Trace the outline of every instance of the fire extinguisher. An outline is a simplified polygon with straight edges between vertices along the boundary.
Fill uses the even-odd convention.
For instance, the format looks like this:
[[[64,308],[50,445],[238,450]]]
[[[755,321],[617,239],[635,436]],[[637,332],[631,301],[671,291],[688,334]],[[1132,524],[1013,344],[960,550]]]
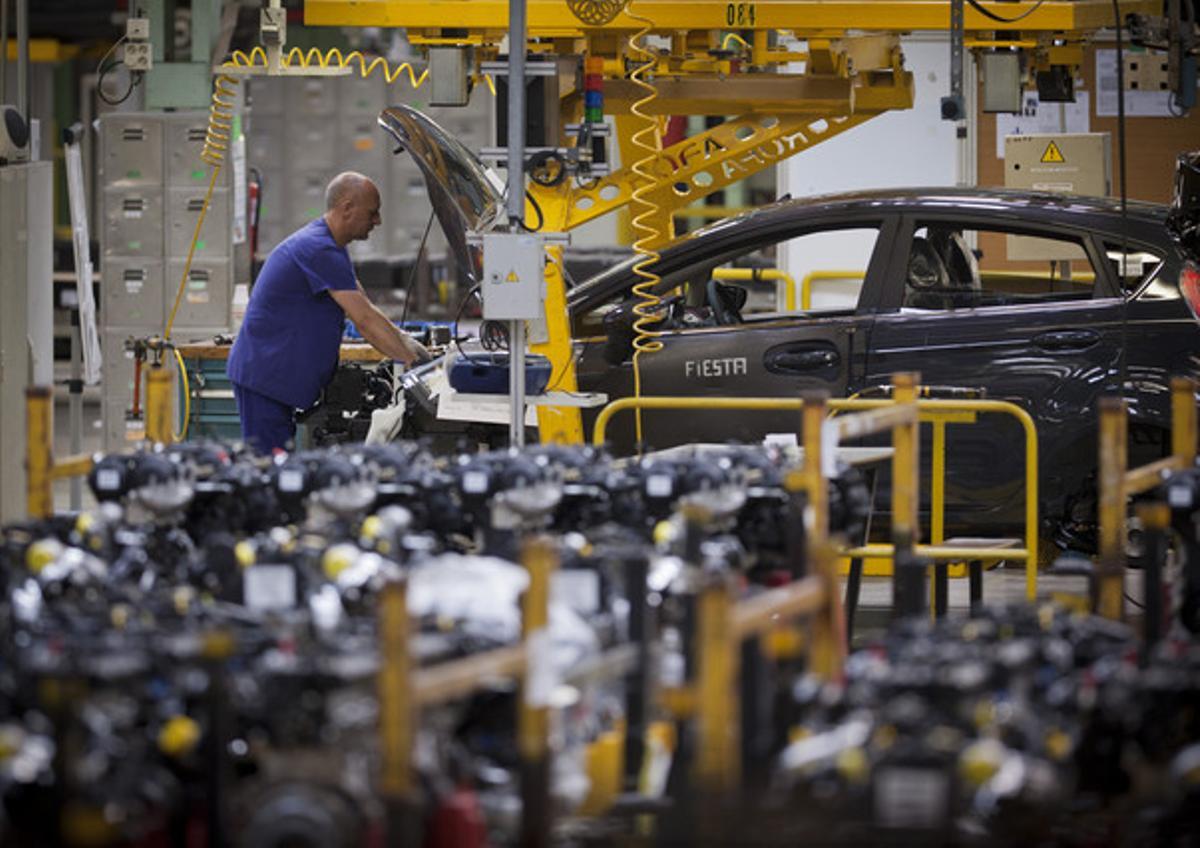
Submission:
[[[249,179],[247,189],[248,211],[247,209],[248,239],[252,272],[251,279],[251,285],[256,278],[258,270],[257,257],[257,248],[261,197],[263,186],[261,173],[256,169],[252,167],[249,171]]]

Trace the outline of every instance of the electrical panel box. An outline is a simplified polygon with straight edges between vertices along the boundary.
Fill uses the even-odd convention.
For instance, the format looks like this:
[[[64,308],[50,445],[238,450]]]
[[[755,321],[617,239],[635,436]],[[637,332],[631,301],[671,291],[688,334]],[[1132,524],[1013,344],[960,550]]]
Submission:
[[[337,123],[329,120],[311,120],[299,126],[293,125],[288,131],[285,144],[285,152],[289,162],[297,169],[303,171],[311,169],[327,169],[336,163],[335,154]]]
[[[164,297],[165,285],[162,259],[142,260],[134,258],[109,258],[104,261],[101,313],[110,325],[123,325],[145,327],[152,327],[161,322],[164,312]]]
[[[154,258],[160,258],[164,247],[163,224],[163,205],[161,188],[135,188],[131,189],[105,191],[103,198],[104,220],[102,238],[105,258],[116,256]]]
[[[1109,133],[1008,135],[1005,139],[1005,187],[1032,191],[1061,193],[1101,197],[1111,195],[1111,143]],[[1013,260],[1076,260],[1081,258],[1080,252],[1070,243],[1008,236],[1008,259]]]
[[[532,320],[542,317],[545,293],[544,272],[545,255],[542,240],[535,235],[518,233],[491,233],[483,235],[483,279],[481,287],[484,320]]]
[[[163,130],[161,117],[116,114],[103,116],[100,126],[102,184],[107,188],[146,187],[161,187],[163,180]]]

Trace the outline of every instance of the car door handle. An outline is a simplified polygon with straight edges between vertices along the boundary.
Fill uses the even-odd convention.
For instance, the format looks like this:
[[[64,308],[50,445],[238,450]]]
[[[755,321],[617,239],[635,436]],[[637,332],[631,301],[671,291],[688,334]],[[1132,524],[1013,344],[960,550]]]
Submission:
[[[1093,330],[1066,330],[1042,333],[1033,338],[1033,343],[1039,348],[1049,351],[1060,351],[1083,350],[1091,347],[1100,341],[1100,334]]]
[[[823,369],[838,364],[841,358],[836,350],[809,350],[807,351],[779,351],[768,354],[765,358],[764,364],[768,371],[775,373],[800,373]]]

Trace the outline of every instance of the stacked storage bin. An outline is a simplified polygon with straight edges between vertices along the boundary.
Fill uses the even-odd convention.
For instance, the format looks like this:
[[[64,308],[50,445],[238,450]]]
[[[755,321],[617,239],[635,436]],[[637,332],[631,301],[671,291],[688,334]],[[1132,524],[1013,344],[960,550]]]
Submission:
[[[116,113],[100,118],[100,183],[103,189],[101,336],[102,334],[105,448],[113,451],[143,436],[142,422],[127,418],[134,392],[133,358],[124,350],[126,338],[161,334],[175,298],[212,171],[200,161],[208,120],[207,112],[156,113]],[[213,193],[174,325],[173,340],[204,339],[230,329],[233,281],[233,215],[232,168],[223,168]]]

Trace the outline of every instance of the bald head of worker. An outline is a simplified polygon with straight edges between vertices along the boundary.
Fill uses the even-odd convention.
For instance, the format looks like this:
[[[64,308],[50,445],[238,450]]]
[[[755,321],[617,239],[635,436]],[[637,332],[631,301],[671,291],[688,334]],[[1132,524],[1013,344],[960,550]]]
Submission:
[[[334,240],[343,247],[351,241],[366,239],[370,233],[381,221],[380,213],[381,197],[378,188],[368,177],[356,172],[343,172],[332,179],[325,190],[326,210],[324,216]]]

